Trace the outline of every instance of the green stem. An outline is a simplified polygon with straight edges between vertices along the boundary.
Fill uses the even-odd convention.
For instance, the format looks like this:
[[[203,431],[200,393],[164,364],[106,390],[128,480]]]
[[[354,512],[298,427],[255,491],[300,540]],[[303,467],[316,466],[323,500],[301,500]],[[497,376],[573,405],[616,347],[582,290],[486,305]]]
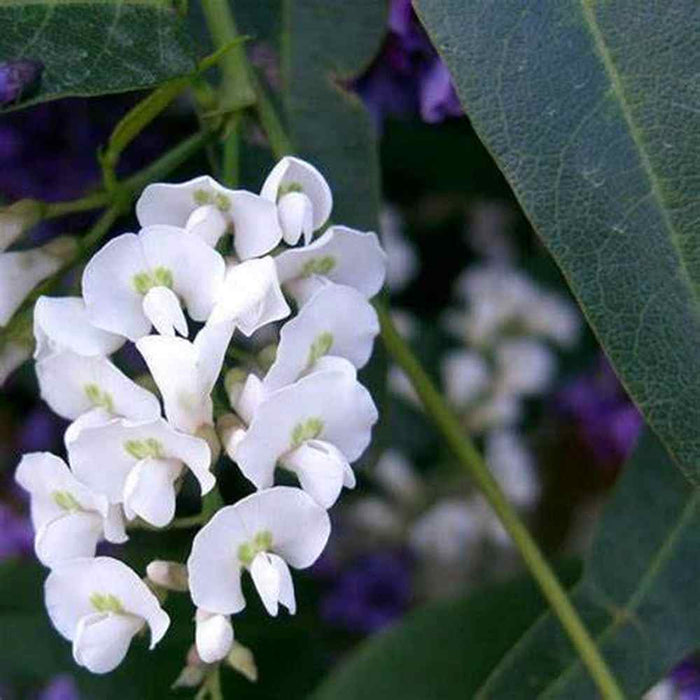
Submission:
[[[287,134],[271,99],[267,94],[259,79],[253,75],[252,80],[256,96],[256,104],[255,106],[261,125],[267,136],[271,149],[277,158],[294,153],[293,145]]]
[[[70,201],[51,203],[46,203],[43,210],[43,219],[49,219],[57,218],[69,214],[88,211],[104,207],[109,204],[110,196],[107,192],[100,191],[85,196],[79,199]]]
[[[228,132],[225,137],[223,144],[221,175],[222,184],[230,188],[234,188],[238,185],[239,179],[239,159],[240,155],[239,150],[239,119],[234,117],[228,127]]]
[[[500,521],[517,546],[527,566],[539,585],[543,594],[564,628],[603,697],[618,700],[625,696],[560,583],[516,512],[508,502],[477,449],[469,438],[465,436],[463,428],[392,323],[389,312],[381,306],[377,305],[383,341],[390,355],[407,376],[420,399],[427,413],[460,463],[469,473],[494,510]]]

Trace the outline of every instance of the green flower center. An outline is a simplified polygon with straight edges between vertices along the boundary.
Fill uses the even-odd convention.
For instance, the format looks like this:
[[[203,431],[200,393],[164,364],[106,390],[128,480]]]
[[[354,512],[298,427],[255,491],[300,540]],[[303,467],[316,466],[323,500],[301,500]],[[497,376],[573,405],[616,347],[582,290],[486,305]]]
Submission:
[[[62,509],[66,511],[77,511],[82,510],[82,506],[70,492],[66,491],[54,491],[51,495],[55,503]]]
[[[317,438],[322,432],[324,427],[324,422],[319,418],[313,417],[299,423],[292,429],[291,438],[292,448],[295,448],[301,445],[304,441]]]
[[[327,331],[318,335],[313,342],[310,347],[307,363],[307,369],[313,365],[318,360],[329,352],[333,344],[334,340],[333,334]]]
[[[314,274],[325,275],[329,274],[336,267],[336,259],[332,256],[322,256],[324,257],[313,258],[306,261],[301,270],[300,275],[303,278],[307,278]]]
[[[151,272],[146,271],[138,273],[133,276],[132,281],[135,290],[141,295],[147,294],[153,287],[162,286],[172,289],[174,281],[172,272],[165,267],[159,266]]]
[[[95,592],[90,597],[90,602],[96,611],[102,613],[112,613],[121,614],[125,613],[122,603],[117,597],[112,594],[106,594]]]
[[[107,391],[102,391],[97,384],[92,383],[84,386],[85,393],[90,402],[96,407],[105,409],[108,413],[114,413],[114,406],[112,396]]]
[[[203,206],[212,204],[215,206],[222,212],[228,212],[231,208],[231,203],[227,196],[221,193],[215,193],[202,189],[194,190],[193,198],[196,205]]]
[[[140,460],[147,458],[163,458],[163,452],[162,443],[153,438],[147,438],[143,440],[129,440],[124,443],[124,448],[127,453],[133,457]]]
[[[238,558],[241,564],[247,567],[251,565],[257,554],[264,552],[269,551],[273,542],[272,533],[268,531],[261,531],[256,534],[251,541],[241,544],[238,549]]]

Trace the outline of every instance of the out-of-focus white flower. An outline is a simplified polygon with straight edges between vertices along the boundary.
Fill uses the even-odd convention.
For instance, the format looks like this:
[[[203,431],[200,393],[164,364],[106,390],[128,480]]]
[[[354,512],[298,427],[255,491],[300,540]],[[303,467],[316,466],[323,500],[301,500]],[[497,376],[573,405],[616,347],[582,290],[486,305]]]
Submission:
[[[447,352],[441,364],[442,379],[447,398],[452,404],[462,407],[471,403],[490,388],[491,382],[491,372],[487,362],[480,354],[474,351],[460,350]]]
[[[273,249],[280,242],[283,232],[279,223],[276,203],[245,190],[229,190],[207,175],[179,184],[156,183],[147,186],[136,204],[136,213],[141,226],[165,224],[182,228],[213,247],[223,235],[229,232],[233,233],[234,249],[238,258],[244,260],[264,255]]]
[[[409,379],[402,369],[396,365],[390,365],[387,375],[387,384],[393,393],[402,398],[420,410],[422,410],[422,403]]]
[[[73,657],[77,664],[95,673],[106,673],[117,667],[125,657],[133,637],[148,624],[151,632],[151,649],[162,639],[170,624],[169,616],[163,611],[154,595],[136,573],[123,563],[110,557],[77,558],[61,563],[53,569],[45,583],[46,606],[53,625],[62,636],[73,642]]]
[[[7,206],[0,207],[0,254],[4,251],[24,233],[40,220],[41,214],[42,203],[34,200],[24,199]]]
[[[419,260],[414,248],[403,235],[401,218],[398,210],[390,206],[386,206],[382,209],[380,217],[381,241],[387,256],[387,267],[386,282],[390,290],[395,293],[402,291],[417,274],[419,267]]]
[[[195,641],[198,654],[202,661],[209,664],[219,662],[227,656],[232,648],[234,640],[234,632],[229,615],[210,613],[198,607],[195,617],[196,627]]]
[[[664,679],[655,685],[642,696],[642,700],[681,700],[682,696],[678,694],[675,685],[671,679]]]
[[[183,564],[176,562],[160,560],[154,560],[148,564],[146,571],[147,576],[150,582],[166,590],[181,592],[189,592],[187,570]]]
[[[314,232],[325,224],[331,213],[333,201],[331,191],[325,179],[317,169],[310,164],[298,158],[288,156],[281,159],[267,177],[261,191],[262,197],[276,204],[279,223],[282,229],[284,241],[290,245],[296,245],[303,234],[305,244],[309,243]]]
[[[105,494],[112,504],[123,504],[127,518],[132,519],[138,516],[158,528],[166,525],[174,518],[176,493],[174,484],[186,465],[198,479],[203,495],[215,486],[215,479],[210,470],[211,454],[207,441],[178,432],[162,419],[143,423],[116,420],[100,426],[84,428],[68,446],[70,462],[75,473],[82,481],[96,491]]]
[[[222,256],[195,236],[187,236],[180,228],[164,225],[154,225],[142,229],[138,235],[129,232],[109,241],[90,261],[83,272],[82,289],[89,320],[96,326],[136,341],[150,332],[153,325],[159,333],[174,336],[176,330],[182,335],[187,335],[187,324],[181,306],[182,302],[194,321],[206,321],[220,295],[224,279],[225,265]]]
[[[246,261],[228,266],[224,282],[209,318],[209,324],[218,324],[224,322],[233,322],[247,337],[263,326],[286,317],[290,314],[290,309],[281,291],[273,258],[267,257]]]
[[[579,340],[581,328],[581,317],[576,308],[567,301],[555,294],[545,293],[539,295],[537,301],[528,306],[524,312],[524,322],[526,330],[533,334],[545,337],[565,348],[570,348]]]
[[[66,350],[53,353],[36,363],[36,369],[41,395],[53,411],[66,419],[73,420],[94,408],[100,408],[113,416],[120,416],[136,420],[154,419],[160,415],[160,405],[155,396],[135,383],[114,366],[107,358],[98,356],[86,357]]]
[[[8,340],[0,345],[0,388],[3,385],[10,375],[32,356],[32,344],[22,339],[18,340]]]
[[[330,520],[325,510],[300,489],[279,486],[252,494],[233,505],[222,508],[195,536],[190,556],[187,562],[191,594],[196,605],[213,614],[226,615],[240,612],[246,605],[241,588],[241,573],[248,570],[267,610],[273,617],[278,611],[278,604],[282,603],[293,614],[296,608],[293,585],[288,566],[301,569],[311,566],[324,549],[330,533]]]
[[[400,513],[384,499],[374,496],[365,496],[356,500],[347,507],[346,511],[349,522],[365,536],[382,540],[396,540],[402,536],[404,529],[404,521]]]
[[[35,550],[40,562],[50,567],[69,559],[94,556],[98,542],[104,539],[118,544],[127,540],[123,520],[118,509],[110,509],[106,498],[79,481],[60,458],[52,454],[45,452],[24,455],[15,473],[16,482],[30,494],[32,523],[35,531]]]
[[[295,472],[303,488],[327,508],[335,502],[343,486],[352,488],[355,482],[350,463],[358,459],[370,442],[372,427],[379,416],[369,393],[357,380],[355,367],[343,358],[327,357],[319,362],[319,369],[295,383],[265,396],[255,411],[247,431],[235,450],[234,457],[244,475],[260,489],[272,486],[275,467],[278,463],[285,468]]]
[[[387,493],[400,503],[411,505],[416,503],[422,497],[423,485],[409,460],[401,453],[393,449],[388,449],[382,455],[376,464],[372,472],[373,477]]]
[[[514,394],[501,392],[491,394],[473,407],[470,407],[464,418],[465,423],[470,432],[481,433],[485,431],[514,425],[521,420],[523,409],[521,399]]]
[[[34,334],[36,341],[35,359],[40,360],[57,351],[67,350],[79,355],[90,356],[103,356],[110,355],[121,347],[125,341],[124,337],[96,327],[89,320],[84,302],[81,297],[66,297],[56,298],[41,296],[34,305]]]
[[[76,243],[72,238],[62,237],[53,240],[40,248],[11,252],[0,253],[0,327],[5,326],[10,320],[32,290],[41,282],[60,270],[66,260],[72,256],[76,249]]]
[[[331,226],[323,235],[309,245],[280,253],[275,258],[280,282],[300,304],[306,303],[326,280],[353,287],[369,299],[377,294],[383,285],[386,274],[386,255],[382,249],[375,233],[365,233],[343,226]]]
[[[391,309],[391,319],[400,335],[406,339],[412,339],[419,333],[419,323],[416,317],[406,310],[400,309]]]
[[[550,384],[556,370],[556,361],[554,355],[550,349],[540,341],[530,338],[507,339],[498,343],[495,349],[496,375],[496,391],[518,395],[536,395],[542,393]]]
[[[539,497],[540,487],[537,478],[533,457],[518,434],[508,430],[497,430],[488,434],[485,443],[485,459],[494,476],[500,484],[508,499],[520,507],[528,507],[533,505]]]
[[[233,322],[206,324],[192,342],[182,338],[152,335],[141,338],[135,345],[143,357],[162,395],[167,419],[174,427],[187,433],[194,434],[203,426],[213,425],[213,408],[211,393],[219,375],[234,327]]]
[[[271,392],[295,381],[302,375],[312,372],[320,359],[328,355],[343,357],[349,361],[357,368],[363,367],[370,357],[374,340],[379,331],[378,315],[362,294],[350,287],[331,283],[321,288],[300,310],[297,316],[282,327],[275,360],[263,381],[264,391]]]

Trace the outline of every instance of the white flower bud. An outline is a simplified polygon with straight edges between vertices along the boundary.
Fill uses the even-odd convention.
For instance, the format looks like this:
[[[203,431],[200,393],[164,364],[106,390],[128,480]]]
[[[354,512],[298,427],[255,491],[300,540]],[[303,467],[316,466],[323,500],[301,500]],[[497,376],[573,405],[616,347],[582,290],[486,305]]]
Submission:
[[[232,626],[228,615],[210,613],[198,607],[196,614],[196,647],[200,658],[206,663],[210,664],[221,660],[226,657],[232,647],[234,635]]]
[[[227,455],[234,460],[237,447],[246,435],[246,427],[238,417],[234,413],[229,413],[221,416],[217,421],[217,432],[223,448]]]
[[[153,583],[167,590],[179,592],[186,592],[189,590],[188,583],[188,579],[186,566],[176,562],[160,560],[154,560],[148,564],[146,571],[148,579]]]

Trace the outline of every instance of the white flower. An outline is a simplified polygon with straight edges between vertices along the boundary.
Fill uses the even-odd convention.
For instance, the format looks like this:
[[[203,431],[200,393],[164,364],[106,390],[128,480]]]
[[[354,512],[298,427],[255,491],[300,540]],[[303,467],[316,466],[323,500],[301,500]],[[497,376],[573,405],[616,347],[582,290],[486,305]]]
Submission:
[[[569,348],[575,345],[580,335],[581,327],[581,318],[575,307],[555,294],[543,293],[538,299],[524,310],[524,321],[526,328],[530,333],[543,336],[550,339],[561,346]]]
[[[523,410],[520,398],[514,394],[503,392],[497,392],[491,394],[474,406],[470,406],[465,418],[468,429],[476,433],[491,429],[514,425],[521,419]]]
[[[82,281],[82,289],[89,320],[97,326],[135,341],[148,334],[153,326],[161,334],[174,335],[176,329],[183,335],[187,335],[187,324],[180,305],[182,301],[193,321],[206,321],[221,291],[225,270],[224,260],[218,253],[199,239],[174,226],[156,225],[142,229],[139,234],[124,234],[110,241],[93,257],[84,270]]]
[[[380,246],[376,233],[365,233],[343,226],[332,226],[321,236],[311,244],[304,247],[285,251],[275,257],[280,282],[286,287],[299,303],[305,303],[326,280],[356,288],[366,297],[370,298],[377,294],[383,285],[386,274],[386,255]]]
[[[250,260],[228,266],[223,285],[209,319],[211,325],[231,321],[248,337],[262,326],[288,317],[290,309],[281,291],[274,260],[267,256],[263,258]]]
[[[365,297],[353,288],[342,285],[328,284],[320,289],[300,310],[297,316],[283,326],[275,360],[263,381],[265,391],[273,391],[293,382],[303,374],[311,372],[319,359],[327,355],[344,357],[358,368],[364,367],[370,357],[374,340],[380,329],[376,313]]]
[[[375,465],[372,475],[388,494],[401,503],[408,504],[413,504],[420,500],[423,489],[423,485],[410,461],[401,453],[393,449],[387,449]]]
[[[120,544],[127,539],[121,515],[117,509],[110,509],[106,497],[93,491],[78,480],[59,457],[45,452],[25,454],[16,470],[15,481],[31,495],[31,518],[35,533],[35,550],[40,562],[50,567],[69,559],[94,556],[97,544],[103,539]]]
[[[40,248],[6,253],[0,253],[0,328],[7,324],[29,294],[38,284],[60,270],[66,259],[75,249],[75,242],[70,239],[63,237],[54,240]]]
[[[233,505],[222,508],[195,536],[187,564],[192,598],[197,607],[222,615],[237,613],[244,609],[246,603],[241,588],[241,573],[248,570],[267,610],[273,617],[278,611],[278,604],[282,603],[293,614],[296,608],[293,585],[288,566],[299,569],[310,567],[322,553],[330,534],[330,521],[326,511],[300,489],[280,486],[252,494]]]
[[[291,245],[296,245],[303,233],[305,244],[308,244],[314,232],[322,227],[329,218],[333,203],[331,191],[326,181],[319,171],[310,164],[298,158],[287,156],[280,160],[267,177],[261,191],[262,197],[276,203],[279,221],[285,242]]]
[[[198,607],[195,618],[196,624],[195,640],[197,652],[202,661],[209,664],[217,662],[225,658],[233,647],[234,637],[233,629],[228,615],[210,613]]]
[[[110,355],[121,347],[125,341],[123,336],[117,335],[96,327],[89,321],[84,302],[81,297],[70,297],[54,298],[42,296],[37,301],[34,307],[34,334],[36,341],[35,359],[42,359],[56,351],[68,350],[79,355],[90,356],[103,356]]]
[[[61,351],[52,354],[37,362],[36,367],[41,396],[55,413],[66,419],[73,420],[94,408],[101,408],[113,416],[120,416],[136,420],[154,419],[160,415],[160,404],[154,395],[131,380],[106,358],[81,356],[69,351]]]
[[[213,408],[211,393],[219,375],[234,326],[231,322],[205,325],[192,342],[182,338],[152,335],[140,339],[136,344],[147,365],[163,397],[166,417],[174,427],[187,433],[194,434],[203,426],[213,425]]]
[[[478,352],[463,350],[455,350],[447,353],[441,363],[442,380],[446,395],[450,402],[458,406],[464,406],[473,402],[483,393],[489,389],[491,382],[490,369],[485,359]]]
[[[243,260],[264,255],[273,249],[282,239],[282,231],[278,219],[278,211],[275,202],[243,190],[229,190],[206,175],[180,184],[150,184],[143,192],[136,205],[136,213],[141,226],[164,224],[180,227],[197,236],[213,247],[225,233],[232,232],[235,251],[238,258]]]
[[[176,494],[174,483],[180,476],[186,464],[198,480],[203,494],[211,490],[216,480],[210,471],[211,453],[206,441],[178,432],[162,419],[148,422],[136,423],[117,419],[101,426],[83,428],[75,439],[68,446],[70,463],[77,477],[97,492],[104,493],[112,504],[123,503],[126,516],[131,519],[137,516],[158,528],[166,525],[174,518]]]
[[[73,655],[75,662],[95,673],[106,673],[117,667],[125,657],[133,637],[147,624],[151,632],[151,649],[162,639],[170,624],[169,616],[162,610],[156,598],[143,581],[126,564],[108,557],[75,559],[61,564],[52,570],[45,584],[46,606],[53,625],[62,636],[73,642]]]
[[[556,360],[551,350],[540,341],[530,338],[520,338],[501,341],[495,349],[496,373],[496,381],[500,392],[520,395],[534,395],[542,393],[553,379],[556,369]]]
[[[387,269],[386,282],[390,290],[395,293],[402,291],[417,274],[419,266],[419,260],[414,248],[404,236],[402,229],[402,222],[400,214],[396,208],[386,205],[382,210],[380,215],[381,241],[387,256]]]
[[[186,567],[182,564],[177,562],[161,560],[154,560],[147,565],[146,574],[149,580],[154,584],[164,589],[179,592],[189,592],[189,587]]]
[[[525,507],[532,506],[539,497],[540,489],[537,479],[533,457],[526,447],[522,439],[517,433],[506,430],[498,430],[490,433],[486,436],[484,457],[490,469],[509,500],[519,507]]]
[[[360,532],[365,542],[364,537],[375,538],[381,540],[395,541],[403,537],[404,527],[404,522],[400,512],[385,500],[375,496],[364,496],[350,503],[346,511],[350,521]]]
[[[355,482],[353,473],[349,465],[359,458],[370,442],[372,427],[379,415],[369,393],[357,380],[355,368],[345,359],[325,357],[319,364],[319,369],[295,383],[265,396],[255,411],[247,431],[236,447],[234,457],[244,475],[260,489],[272,486],[276,464],[295,472],[303,488],[325,507],[330,507],[336,500],[343,486],[352,488]]]

